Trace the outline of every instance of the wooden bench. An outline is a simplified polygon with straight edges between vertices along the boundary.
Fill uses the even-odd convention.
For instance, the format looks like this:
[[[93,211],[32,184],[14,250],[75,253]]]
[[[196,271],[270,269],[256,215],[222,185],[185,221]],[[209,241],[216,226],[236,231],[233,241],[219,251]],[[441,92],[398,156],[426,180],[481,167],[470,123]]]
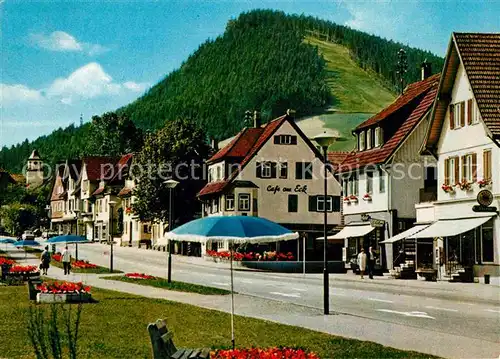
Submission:
[[[196,349],[181,348],[177,349],[173,342],[173,333],[167,329],[165,320],[159,319],[154,323],[149,324],[147,328],[151,339],[153,354],[153,359],[206,359],[210,358],[210,349],[206,348]]]

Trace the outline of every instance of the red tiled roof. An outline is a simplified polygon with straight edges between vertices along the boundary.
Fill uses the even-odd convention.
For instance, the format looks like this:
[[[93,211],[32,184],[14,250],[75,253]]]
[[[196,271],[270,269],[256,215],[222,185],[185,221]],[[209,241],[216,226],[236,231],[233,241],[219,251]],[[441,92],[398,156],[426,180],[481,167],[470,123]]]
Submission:
[[[408,85],[403,94],[398,97],[394,102],[375,115],[365,121],[356,127],[356,130],[365,128],[376,124],[387,118],[389,115],[393,114],[406,106],[432,87],[436,85],[439,80],[440,74],[436,74],[422,81],[416,82]]]
[[[332,164],[333,170],[336,171],[340,165],[351,153],[352,152],[342,151],[331,151],[333,152],[328,152],[328,162]]]
[[[483,120],[487,126],[494,135],[500,136],[500,33],[454,33],[453,35],[464,67]]]
[[[229,157],[243,158],[237,171],[235,171],[225,181],[213,182],[206,184],[198,194],[199,197],[220,192],[224,189],[226,185],[236,178],[244,167],[255,155],[274,133],[289,117],[284,115],[268,123],[260,128],[245,129],[240,132],[237,137],[210,159],[209,162],[213,162],[216,160]],[[231,156],[227,154],[237,154],[237,156]]]
[[[92,194],[92,196],[95,196],[100,194],[104,192],[105,188],[106,187],[100,187],[96,189]]]
[[[351,152],[342,163],[339,168],[339,172],[347,172],[351,170],[371,164],[375,164],[384,163],[394,152],[413,130],[423,117],[431,108],[437,93],[438,77],[432,76],[434,80],[431,87],[427,87],[427,91],[417,106],[409,115],[391,138],[381,147],[359,152]],[[419,92],[417,96],[423,93]]]
[[[262,133],[264,128],[245,128],[227,145],[219,151],[206,162],[211,163],[221,159],[230,157],[237,158],[245,157]]]
[[[131,194],[132,190],[131,188],[125,187],[123,188],[122,188],[118,194],[118,197],[121,197],[126,196],[130,194]]]
[[[99,181],[111,167],[114,167],[119,159],[117,157],[99,156],[94,156],[90,157],[84,157],[83,160],[86,166],[87,174],[89,181]]]
[[[133,154],[126,154],[121,157],[114,168],[114,175],[110,181],[109,183],[111,184],[115,184],[124,181],[125,178],[128,174],[128,170],[131,164],[132,158],[133,160]]]

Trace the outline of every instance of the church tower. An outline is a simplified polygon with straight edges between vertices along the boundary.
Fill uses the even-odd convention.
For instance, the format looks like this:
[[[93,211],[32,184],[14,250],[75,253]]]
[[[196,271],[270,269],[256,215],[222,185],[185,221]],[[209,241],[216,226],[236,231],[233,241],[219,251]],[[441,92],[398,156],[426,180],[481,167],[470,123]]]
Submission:
[[[37,150],[35,149],[30,156],[28,160],[26,172],[26,183],[27,187],[31,188],[35,188],[39,186],[43,183],[44,178],[43,167],[43,162]]]

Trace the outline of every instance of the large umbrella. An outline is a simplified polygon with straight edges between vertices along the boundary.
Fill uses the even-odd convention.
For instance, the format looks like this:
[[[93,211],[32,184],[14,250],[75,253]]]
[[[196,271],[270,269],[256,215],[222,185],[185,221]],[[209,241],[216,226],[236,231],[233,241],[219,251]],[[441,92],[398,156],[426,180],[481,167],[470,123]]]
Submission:
[[[193,242],[205,243],[209,241],[229,241],[231,254],[230,259],[231,289],[231,334],[233,349],[235,345],[234,324],[234,309],[233,254],[233,245],[236,243],[266,243],[287,240],[297,239],[299,235],[278,224],[264,218],[249,216],[212,216],[195,220],[185,224],[165,234],[165,239]]]
[[[13,244],[17,247],[23,247],[24,249],[25,255],[25,259],[27,256],[26,247],[33,247],[40,246],[40,243],[34,240],[20,240],[22,241],[17,241]]]
[[[51,244],[58,244],[62,243],[71,244],[75,244],[75,257],[77,261],[78,259],[78,244],[81,243],[90,243],[86,238],[82,236],[70,235],[62,235],[50,238],[46,241],[46,243]]]
[[[7,246],[8,244],[12,244],[16,243],[16,240],[7,238],[0,238],[0,242],[1,244],[5,244],[6,245],[6,249],[7,251]]]

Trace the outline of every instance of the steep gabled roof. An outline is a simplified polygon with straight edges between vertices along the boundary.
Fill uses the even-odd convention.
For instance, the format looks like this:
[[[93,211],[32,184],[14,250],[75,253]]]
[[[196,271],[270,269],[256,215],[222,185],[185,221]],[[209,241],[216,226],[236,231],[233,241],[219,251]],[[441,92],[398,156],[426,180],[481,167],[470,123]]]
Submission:
[[[385,163],[395,152],[424,117],[430,110],[436,96],[439,76],[434,75],[425,80],[416,83],[411,85],[414,89],[424,87],[424,91],[419,90],[412,93],[417,97],[418,104],[407,116],[391,138],[390,138],[380,147],[358,152],[354,151],[345,159],[339,167],[339,172],[348,172],[352,170],[372,164],[376,164]],[[409,107],[414,102],[407,99],[406,103]],[[385,109],[380,112],[385,112],[387,115],[395,113],[393,111],[386,112]],[[384,118],[380,118],[382,121]]]
[[[98,181],[102,178],[109,169],[110,168],[115,166],[119,159],[118,157],[102,156],[88,156],[83,158],[83,162],[86,168],[88,180],[93,182]]]
[[[263,131],[263,128],[245,128],[227,145],[221,149],[210,158],[206,163],[213,163],[220,160],[227,158],[242,158],[246,156],[252,147],[261,135]]]
[[[31,160],[36,160],[34,159],[39,160],[41,158],[39,154],[38,150],[34,149],[36,150],[33,150],[29,158]]]
[[[115,167],[114,168],[114,174],[110,181],[109,180],[109,184],[116,184],[123,183],[128,174],[133,158],[133,154],[131,153],[129,154],[123,155],[118,161]]]
[[[432,109],[431,122],[424,147],[432,152],[440,138],[447,109],[451,99],[451,94],[460,62],[463,65],[482,118],[485,124],[493,137],[500,137],[500,33],[453,33],[449,44],[436,100]]]
[[[351,153],[352,152],[342,151],[331,151],[333,152],[328,152],[328,162],[332,165],[334,172],[337,171],[338,168],[345,160]]]

